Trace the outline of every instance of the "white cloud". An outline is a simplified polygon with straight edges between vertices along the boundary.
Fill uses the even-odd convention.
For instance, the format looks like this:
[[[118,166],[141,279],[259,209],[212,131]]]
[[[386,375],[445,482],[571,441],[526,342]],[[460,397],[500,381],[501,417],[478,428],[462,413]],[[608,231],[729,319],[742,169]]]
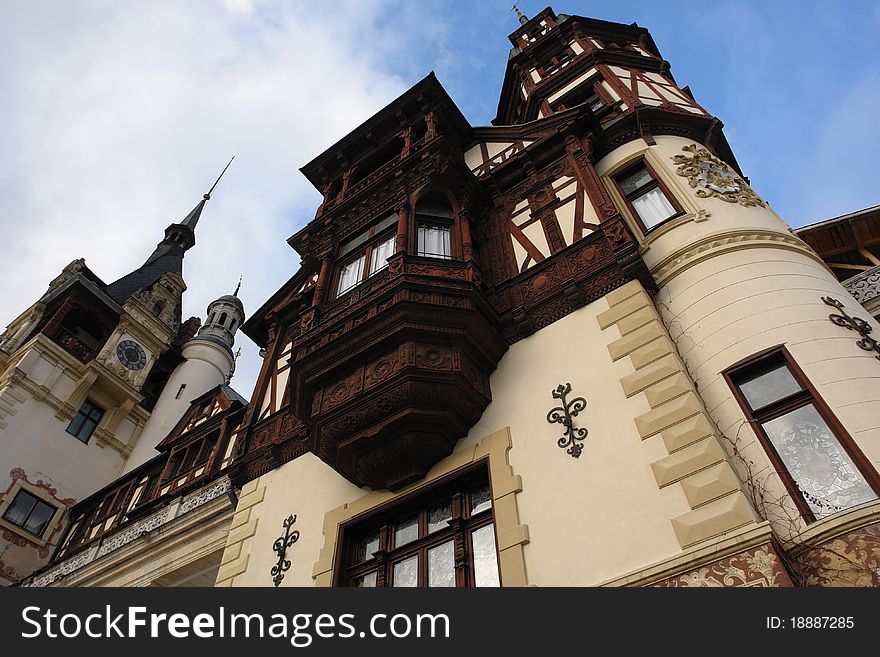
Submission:
[[[283,240],[311,218],[321,199],[297,170],[410,85],[387,69],[386,61],[406,46],[402,38],[391,39],[377,18],[387,8],[383,2],[269,3],[256,0],[228,0],[220,3],[147,2],[5,3],[0,11],[0,86],[4,91],[0,120],[5,132],[0,158],[0,218],[7,250],[0,262],[3,318],[7,323],[37,299],[64,265],[79,256],[108,283],[143,263],[169,223],[182,220],[233,153],[238,156],[201,217],[196,245],[185,258],[185,316],[202,315],[209,300],[232,290],[241,273],[245,277],[241,295],[249,312],[261,305],[298,267],[298,257]],[[256,346],[240,335],[244,353],[233,385],[249,397],[259,365]]]

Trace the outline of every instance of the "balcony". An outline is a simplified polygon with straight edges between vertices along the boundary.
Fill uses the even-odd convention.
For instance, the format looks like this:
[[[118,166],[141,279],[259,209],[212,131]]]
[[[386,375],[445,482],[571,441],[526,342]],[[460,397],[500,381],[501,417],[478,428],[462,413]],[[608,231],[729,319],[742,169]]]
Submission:
[[[313,449],[318,456],[356,484],[377,489],[398,489],[425,476],[429,468],[453,451],[454,444],[468,432],[491,400],[488,380],[506,348],[499,332],[497,316],[480,289],[480,273],[472,263],[410,256],[400,253],[389,259],[388,271],[366,281],[332,305],[294,344],[293,368],[296,373],[294,412],[311,428]]]

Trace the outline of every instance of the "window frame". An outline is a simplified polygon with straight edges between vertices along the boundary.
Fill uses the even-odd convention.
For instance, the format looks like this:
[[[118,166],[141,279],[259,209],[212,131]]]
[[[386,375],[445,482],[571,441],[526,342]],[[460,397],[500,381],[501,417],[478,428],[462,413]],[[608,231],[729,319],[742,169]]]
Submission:
[[[11,525],[19,531],[23,532],[30,536],[43,540],[46,533],[50,528],[59,511],[58,507],[45,501],[44,499],[30,490],[22,486],[16,490],[0,516],[5,524]],[[14,507],[18,496],[24,494],[34,499],[34,504],[25,516],[24,523],[20,524],[8,517],[9,510]],[[39,533],[33,532],[26,527],[27,522],[39,503],[50,509],[51,513]]]
[[[371,233],[365,242],[352,249],[349,253],[339,257],[334,268],[333,285],[333,299],[339,299],[373,276],[381,272],[388,267],[387,261],[380,267],[373,272],[370,272],[373,250],[379,245],[389,240],[395,240],[397,233],[397,222],[374,234],[375,226],[370,227],[366,232]],[[364,263],[360,280],[344,290],[338,289],[342,273],[345,267],[364,256]],[[385,215],[378,223],[379,223],[391,215]],[[360,233],[351,239],[354,239],[364,233]],[[395,248],[391,255],[397,252]]]
[[[69,434],[73,436],[84,444],[88,443],[107,411],[91,399],[84,399],[77,412],[71,420],[65,430]],[[87,404],[91,406],[93,410],[97,410],[98,414],[97,419],[91,417],[90,412],[84,412],[83,409]],[[84,438],[81,435],[84,427],[88,421],[95,422]],[[81,415],[84,418],[78,429],[75,432],[70,429]]]
[[[646,157],[643,156],[629,163],[619,171],[613,174],[611,178],[633,219],[638,225],[643,234],[647,235],[672,220],[687,213],[676,197],[656,173]],[[672,215],[648,228],[632,202],[635,199],[645,195],[650,191],[658,188],[675,211]],[[644,168],[652,180],[652,182],[627,195],[622,187],[621,180],[633,174],[640,168]]]
[[[495,503],[486,459],[473,466],[450,474],[433,483],[426,489],[418,490],[359,515],[340,525],[333,571],[333,587],[352,587],[355,580],[371,573],[376,572],[376,586],[393,587],[393,566],[418,554],[417,587],[427,587],[428,577],[427,553],[431,549],[452,540],[454,550],[460,539],[466,540],[468,558],[466,571],[454,569],[455,588],[475,588],[475,565],[473,557],[473,533],[490,525],[494,534],[496,564],[500,586],[501,573],[495,515]],[[446,500],[451,500],[452,517],[447,526],[428,533],[428,514],[432,508]],[[395,530],[400,521],[408,519],[417,516],[418,537],[400,546],[394,546]],[[470,515],[469,492],[484,483],[488,486],[490,506],[474,515]],[[378,532],[379,548],[371,557],[355,564],[353,555],[360,541]]]
[[[446,261],[458,259],[458,235],[454,235],[457,229],[456,211],[447,198],[442,201],[449,209],[451,216],[442,216],[419,210],[419,206],[425,195],[413,205],[414,256],[421,258],[427,258]],[[419,230],[420,226],[433,227],[442,227],[448,229],[448,244],[449,256],[435,254],[421,253],[419,246]]]
[[[440,260],[454,260],[453,245],[452,235],[454,222],[451,218],[444,222],[444,217],[437,217],[430,215],[421,214],[417,215],[415,225],[416,234],[415,255],[421,258],[430,258]],[[422,252],[419,247],[419,230],[422,226],[434,228],[445,228],[448,241],[449,256],[437,254]]]
[[[763,424],[810,405],[814,407],[820,418],[824,421],[839,445],[869,487],[880,497],[880,476],[826,403],[784,345],[777,345],[747,358],[724,370],[722,374],[747,421],[753,428],[771,463],[804,520],[807,524],[832,517],[837,514],[847,511],[850,507],[820,518],[816,517],[764,428]],[[780,365],[784,365],[801,389],[754,410],[740,387],[744,379],[765,371],[776,369]]]

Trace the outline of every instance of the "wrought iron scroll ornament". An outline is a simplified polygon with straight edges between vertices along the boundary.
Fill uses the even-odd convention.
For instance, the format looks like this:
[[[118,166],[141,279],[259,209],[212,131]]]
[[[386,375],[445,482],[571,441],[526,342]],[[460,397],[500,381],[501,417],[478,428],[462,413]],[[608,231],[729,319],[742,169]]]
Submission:
[[[583,450],[582,442],[586,439],[588,432],[586,428],[576,428],[573,424],[573,418],[577,416],[579,412],[583,411],[586,405],[586,400],[581,396],[567,402],[567,397],[572,388],[570,383],[561,384],[551,393],[553,398],[561,400],[562,406],[555,407],[548,412],[547,421],[552,424],[557,422],[565,427],[564,435],[558,439],[557,443],[560,448],[567,448],[566,452],[574,458],[579,458]]]
[[[297,515],[291,515],[283,521],[284,535],[275,540],[273,547],[273,551],[279,556],[277,564],[273,566],[270,572],[273,578],[274,586],[278,587],[283,579],[285,572],[291,567],[291,561],[285,558],[287,550],[299,539],[300,533],[298,530],[290,530],[291,526],[296,522]]]
[[[822,301],[826,304],[837,308],[842,314],[831,313],[828,318],[835,324],[857,332],[862,338],[856,341],[857,346],[866,351],[872,351],[877,352],[876,358],[880,361],[880,342],[869,335],[873,329],[866,320],[856,317],[852,317],[845,311],[843,303],[838,300],[831,297],[822,297]]]

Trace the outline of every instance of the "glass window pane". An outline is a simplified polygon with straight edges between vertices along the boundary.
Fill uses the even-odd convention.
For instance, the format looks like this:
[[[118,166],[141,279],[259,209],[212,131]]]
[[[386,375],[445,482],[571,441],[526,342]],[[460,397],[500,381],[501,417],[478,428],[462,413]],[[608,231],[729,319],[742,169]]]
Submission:
[[[454,546],[453,541],[449,541],[428,550],[428,587],[455,587]]]
[[[397,224],[399,220],[399,215],[395,212],[390,214],[377,224],[376,225],[373,230],[373,235],[380,233],[386,228]]]
[[[802,493],[807,503],[817,518],[828,516],[844,509],[877,499],[876,495],[853,464],[815,408],[810,404],[773,420],[766,422],[762,425],[788,471]]]
[[[41,502],[37,502],[36,506],[31,513],[24,527],[26,530],[38,536],[42,535],[45,528],[55,511],[53,507]]]
[[[399,522],[398,522],[395,534],[395,548],[417,539],[419,531],[418,528],[418,519],[416,515],[412,517]]]
[[[376,587],[377,579],[377,573],[374,571],[361,576],[356,578],[352,580],[352,586],[357,587]]]
[[[470,500],[470,511],[471,515],[474,515],[492,507],[492,503],[490,491],[488,482],[470,490],[469,494]]]
[[[387,259],[394,254],[395,242],[396,235],[393,235],[384,241],[374,246],[372,250],[369,274],[372,275],[388,266]]]
[[[786,365],[782,364],[768,372],[764,372],[753,375],[739,383],[739,387],[753,411],[758,409],[801,390],[801,388]]]
[[[646,228],[650,229],[677,213],[659,187],[653,189],[631,201],[633,206]]]
[[[624,178],[619,180],[619,184],[625,195],[627,196],[641,188],[653,180],[645,167],[640,167],[638,170],[628,175]]]
[[[79,433],[86,418],[83,414],[79,413],[73,418],[67,429],[67,432],[73,435],[78,437]]]
[[[354,563],[360,563],[373,558],[373,553],[379,549],[379,534],[376,532],[365,537],[356,543],[354,558]]]
[[[448,528],[448,522],[452,517],[452,510],[451,501],[447,500],[429,510],[428,519],[428,534],[438,530]]]
[[[360,257],[344,266],[340,272],[339,276],[339,280],[337,288],[337,297],[359,283],[362,279],[365,256],[361,255]]]
[[[475,579],[475,585],[479,587],[499,587],[500,583],[495,545],[494,527],[490,524],[472,532],[473,555]]]
[[[418,584],[418,556],[416,555],[394,564],[393,571],[393,581],[392,586],[397,587],[416,587]]]
[[[418,239],[418,255],[424,256],[446,258],[451,258],[450,237],[450,227],[424,224],[419,224],[417,233]]]
[[[23,526],[28,515],[34,507],[38,499],[21,489],[16,495],[11,504],[4,513],[3,518],[18,526]]]

